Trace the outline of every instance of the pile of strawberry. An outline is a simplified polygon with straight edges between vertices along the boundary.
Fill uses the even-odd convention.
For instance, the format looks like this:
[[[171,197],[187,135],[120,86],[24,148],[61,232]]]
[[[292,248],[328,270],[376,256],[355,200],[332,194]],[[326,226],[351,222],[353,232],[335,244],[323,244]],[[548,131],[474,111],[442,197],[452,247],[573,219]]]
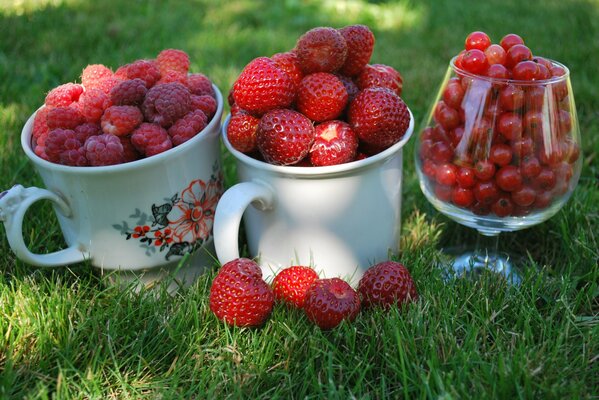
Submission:
[[[423,131],[420,137],[419,158],[426,185],[436,198],[443,202],[468,210],[477,215],[493,215],[498,217],[523,216],[546,208],[569,192],[575,164],[579,161],[580,147],[573,134],[574,123],[571,114],[569,90],[565,76],[567,72],[563,66],[540,56],[535,56],[520,36],[512,33],[504,36],[498,44],[493,43],[486,33],[478,31],[472,33],[466,38],[465,47],[454,59],[455,70],[452,77],[446,83],[434,108],[430,124]]]
[[[290,307],[303,310],[308,319],[324,330],[333,329],[344,320],[353,321],[362,308],[378,307],[388,309],[393,306],[401,307],[406,304],[417,299],[418,295],[412,277],[404,265],[398,262],[388,261],[377,264],[369,268],[361,279],[356,292],[346,281],[339,278],[320,279],[316,271],[308,266],[294,266],[281,270],[275,277],[271,286],[262,279],[261,269],[254,261],[244,258],[239,258],[224,264],[212,282],[209,301],[212,312],[220,319],[230,325],[245,327],[256,327],[262,325],[269,317],[275,302],[282,302]]]
[[[67,83],[50,90],[45,99],[45,106],[38,110],[35,117],[31,144],[34,151],[39,157],[52,162],[72,166],[98,166],[119,164],[162,153],[190,139],[205,128],[216,112],[218,106],[211,80],[201,73],[189,73],[190,59],[184,51],[176,49],[167,49],[160,52],[154,60],[139,60],[119,67],[115,72],[101,64],[88,65],[82,72],[81,83]]]
[[[409,110],[401,98],[403,79],[399,72],[385,64],[369,64],[375,41],[373,33],[365,25],[352,25],[339,29],[320,27],[309,30],[299,38],[294,49],[268,57],[258,57],[247,64],[235,82],[229,96],[231,116],[227,129],[227,139],[235,149],[272,164],[281,165],[321,166],[341,164],[373,155],[398,142],[404,135],[410,123]]]

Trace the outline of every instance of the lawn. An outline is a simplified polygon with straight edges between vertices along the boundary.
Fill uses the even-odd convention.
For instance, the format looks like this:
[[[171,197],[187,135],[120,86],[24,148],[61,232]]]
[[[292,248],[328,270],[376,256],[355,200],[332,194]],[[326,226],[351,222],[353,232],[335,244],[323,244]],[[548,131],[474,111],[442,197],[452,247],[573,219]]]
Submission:
[[[401,251],[391,256],[407,264],[421,293],[419,302],[403,310],[362,312],[354,322],[323,333],[300,313],[277,305],[269,321],[259,329],[229,328],[216,319],[207,306],[208,292],[217,264],[191,286],[172,296],[155,296],[162,289],[134,294],[110,285],[87,264],[42,270],[19,262],[11,251],[2,228],[0,241],[0,398],[416,398],[447,399],[470,398],[597,398],[599,394],[599,100],[599,0],[552,0],[532,2],[514,0],[338,1],[120,1],[0,0],[0,190],[18,183],[28,186],[43,184],[20,148],[19,136],[24,123],[53,86],[77,79],[86,64],[100,63],[113,67],[142,58],[151,58],[164,48],[181,48],[190,54],[192,71],[208,74],[226,95],[237,74],[254,57],[290,50],[301,33],[315,26],[341,27],[355,22],[369,25],[377,39],[372,61],[393,66],[404,75],[404,99],[420,124],[443,75],[449,58],[460,50],[468,32],[484,29],[495,42],[510,31],[522,35],[537,54],[559,60],[570,67],[582,135],[584,163],[579,185],[567,205],[549,221],[523,231],[501,235],[500,248],[521,255],[522,285],[512,286],[494,276],[447,282],[439,265],[440,248],[474,242],[475,234],[437,213],[421,194],[413,164],[413,139],[405,151]],[[37,204],[29,213],[23,234],[37,252],[54,251],[64,246],[49,204]],[[236,182],[232,160],[224,154],[227,186]]]

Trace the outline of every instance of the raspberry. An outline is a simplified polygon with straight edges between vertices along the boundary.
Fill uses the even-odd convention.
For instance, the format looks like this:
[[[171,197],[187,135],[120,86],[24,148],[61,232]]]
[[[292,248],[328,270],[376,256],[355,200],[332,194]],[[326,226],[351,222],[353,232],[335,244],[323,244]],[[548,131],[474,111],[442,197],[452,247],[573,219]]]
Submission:
[[[101,126],[97,123],[83,123],[74,129],[76,137],[81,143],[85,143],[86,140],[91,136],[98,135],[102,133]]]
[[[62,107],[67,107],[72,103],[78,100],[80,96],[84,91],[83,86],[73,83],[66,83],[55,88],[50,91],[47,95],[45,99],[45,106]]]
[[[187,80],[186,85],[190,91],[194,95],[209,95],[215,98],[215,93],[212,84],[211,80],[203,74],[199,73],[196,73],[187,75]]]
[[[47,125],[50,130],[58,128],[73,129],[77,126],[83,122],[83,117],[76,108],[70,107],[55,107],[50,109],[47,113],[46,118]]]
[[[129,162],[137,160],[143,157],[137,150],[133,144],[132,144],[130,136],[120,136],[119,139],[123,147],[124,155],[123,162]]]
[[[160,52],[156,58],[156,63],[160,71],[163,75],[169,70],[178,72],[184,74],[188,74],[190,62],[189,57],[184,51],[176,49],[165,49]]]
[[[101,120],[102,131],[105,133],[109,133],[117,136],[121,136],[129,134],[138,126],[143,122],[143,116],[138,107],[132,106],[111,106],[103,113]]]
[[[191,99],[191,95],[188,89],[180,83],[174,82],[154,86],[148,92],[142,106],[143,113],[147,121],[156,123],[166,128],[170,126],[177,120],[185,115],[190,111]]]
[[[345,62],[339,72],[342,74],[349,76],[355,76],[361,73],[362,71],[369,62],[374,49],[375,37],[368,27],[364,25],[352,25],[339,29],[339,31],[346,41],[347,47],[347,57]]]
[[[34,149],[34,153],[39,157],[45,160],[50,161],[49,158],[45,152],[45,146],[40,145],[36,145]]]
[[[49,107],[43,107],[38,110],[35,115],[33,124],[32,135],[33,139],[37,142],[39,142],[39,138],[47,135],[49,131],[47,123],[47,114],[50,109]]]
[[[370,88],[360,92],[351,104],[348,113],[348,120],[352,128],[361,140],[376,147],[384,148],[388,147],[397,142],[402,138],[408,128],[410,121],[410,117],[408,109],[402,99],[389,89],[383,88]]]
[[[298,58],[296,53],[292,52],[286,52],[274,54],[271,58],[280,68],[290,76],[297,86],[299,85],[304,75],[300,66]]]
[[[250,153],[256,150],[256,132],[260,119],[255,117],[244,111],[241,111],[231,116],[227,128],[227,138],[232,146],[239,151],[245,153]]]
[[[100,81],[113,76],[112,70],[105,66],[101,64],[93,64],[85,67],[82,72],[81,76],[81,80],[82,84],[87,90],[100,87],[99,86]]]
[[[268,163],[280,165],[290,165],[295,164],[302,160],[308,153],[314,139],[314,128],[311,121],[307,117],[300,113],[289,109],[276,109],[270,111],[261,118],[258,127],[256,135],[257,145],[258,149],[264,158]]]
[[[189,113],[185,116],[177,121],[168,129],[168,133],[174,146],[176,146],[192,138],[206,127],[207,123],[207,116],[200,110],[196,110]]]
[[[401,74],[391,66],[380,64],[372,64],[365,67],[360,75],[356,78],[356,82],[360,90],[373,87],[382,87],[390,89],[399,96],[401,96],[403,85],[403,80]]]
[[[133,133],[131,136],[131,142],[136,149],[142,154],[148,157],[165,151],[172,148],[172,143],[167,131],[158,125],[150,123],[142,123]]]
[[[85,151],[83,147],[79,147],[75,149],[68,149],[60,153],[59,163],[64,165],[77,166],[85,166],[89,165],[86,155]]]
[[[121,82],[124,80],[120,77],[114,76],[100,80],[97,84],[97,89],[101,90],[108,95],[110,95],[111,90]]]
[[[155,85],[174,82],[178,82],[184,85],[188,84],[187,83],[187,75],[178,71],[172,70],[168,70],[161,73],[161,77],[155,84]]]
[[[341,68],[346,61],[347,53],[347,45],[343,36],[335,29],[328,27],[319,27],[310,30],[303,34],[298,40],[296,44],[296,51],[300,66],[305,74],[317,72],[334,72]]]
[[[45,141],[45,152],[51,162],[63,164],[64,161],[78,162],[80,158],[75,155],[71,156],[67,156],[67,153],[71,151],[76,151],[81,148],[81,142],[78,140],[74,131],[70,129],[63,129],[60,128],[51,130],[50,131]],[[76,163],[74,164],[66,164],[69,165],[77,165]]]
[[[84,118],[88,122],[99,123],[104,112],[111,104],[109,96],[100,89],[96,88],[97,89],[87,89],[81,96],[79,100],[81,107],[81,112]]]
[[[125,80],[121,82],[112,89],[110,93],[110,98],[113,105],[141,105],[147,93],[147,89],[144,81],[136,77],[135,79]]]
[[[138,60],[126,66],[126,75],[128,79],[140,78],[146,83],[146,87],[149,88],[153,87],[158,80],[160,79],[161,75],[160,71],[158,67],[154,62],[146,60]]]
[[[302,79],[301,83],[298,89],[297,106],[298,110],[312,120],[318,122],[335,119],[341,114],[347,105],[348,95],[344,85],[336,76],[331,73],[319,72],[308,75]]]
[[[295,99],[297,87],[290,76],[277,66],[275,62],[269,58],[265,57],[260,57],[251,61],[243,70],[237,79],[234,84],[234,101],[242,108],[253,114],[261,115],[273,109],[289,107]]]
[[[208,95],[203,95],[199,96],[195,95],[191,95],[191,105],[190,110],[202,110],[207,117],[209,122],[215,114],[217,109],[217,104],[216,100],[212,97]]]
[[[322,123],[315,128],[315,139],[310,151],[310,161],[315,166],[320,166],[335,165],[349,162],[355,159],[358,146],[358,138],[356,134],[346,122],[335,120]]]
[[[95,166],[113,165],[122,163],[124,159],[124,152],[123,147],[118,137],[112,134],[106,133],[100,135],[92,136],[87,139],[83,147],[84,147],[85,153],[90,165]]]

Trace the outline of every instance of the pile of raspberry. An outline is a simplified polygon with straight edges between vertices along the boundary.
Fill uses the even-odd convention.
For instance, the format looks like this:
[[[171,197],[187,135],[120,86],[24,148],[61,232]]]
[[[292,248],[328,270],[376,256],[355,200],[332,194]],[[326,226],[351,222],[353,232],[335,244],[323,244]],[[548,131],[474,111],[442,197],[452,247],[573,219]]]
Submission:
[[[35,115],[31,145],[35,153],[40,157],[51,162],[71,166],[99,166],[120,164],[159,154],[185,142],[204,129],[216,113],[217,101],[211,80],[201,73],[189,73],[190,58],[184,51],[176,49],[164,49],[153,60],[141,59],[119,67],[115,72],[101,64],[88,65],[81,73],[81,83],[66,83],[55,88],[47,94],[44,105]]]
[[[374,48],[375,38],[369,27],[362,25],[352,25],[341,28],[319,27],[309,30],[298,39],[294,49],[267,57],[258,57],[247,64],[234,83],[228,98],[231,109],[231,117],[227,129],[227,139],[234,148],[255,158],[278,165],[321,166],[342,164],[377,154],[401,140],[409,127],[410,113],[402,98],[403,78],[395,68],[382,64],[369,64]]]

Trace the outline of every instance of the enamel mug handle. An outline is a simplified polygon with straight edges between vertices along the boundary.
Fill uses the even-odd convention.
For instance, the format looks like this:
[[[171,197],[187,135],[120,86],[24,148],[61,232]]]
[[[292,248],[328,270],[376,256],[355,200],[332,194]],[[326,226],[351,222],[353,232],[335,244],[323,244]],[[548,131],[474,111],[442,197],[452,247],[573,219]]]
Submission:
[[[213,228],[215,249],[219,262],[223,264],[239,257],[238,238],[241,219],[245,210],[252,204],[261,210],[267,210],[272,208],[274,201],[274,195],[272,189],[267,185],[258,181],[251,181],[236,184],[227,190],[223,195],[219,201],[215,213],[214,226]]]
[[[15,185],[9,190],[0,194],[0,219],[4,224],[9,244],[16,256],[27,263],[37,266],[49,267],[58,266],[80,262],[90,257],[88,253],[83,251],[75,244],[65,249],[55,252],[47,254],[38,254],[32,253],[24,242],[22,228],[24,216],[29,207],[38,200],[47,199],[52,201],[58,206],[58,210],[68,218],[71,214],[71,210],[65,201],[60,197],[54,193],[48,190],[35,187],[31,187],[25,188],[21,185]]]

